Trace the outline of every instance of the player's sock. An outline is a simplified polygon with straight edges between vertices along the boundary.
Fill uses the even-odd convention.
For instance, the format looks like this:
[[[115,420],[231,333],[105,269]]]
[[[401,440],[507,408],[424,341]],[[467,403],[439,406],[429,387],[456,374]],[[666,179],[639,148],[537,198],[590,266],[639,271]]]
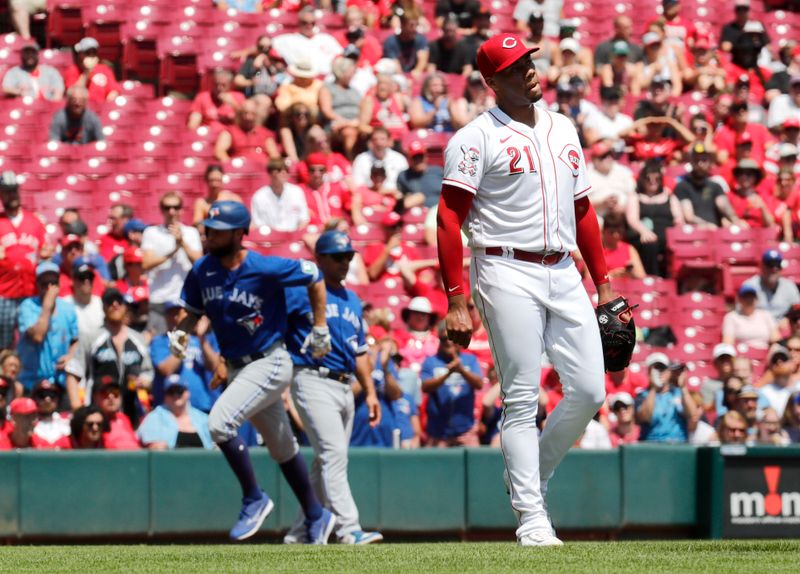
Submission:
[[[313,490],[310,483],[307,466],[299,453],[288,461],[280,464],[281,471],[292,489],[300,504],[307,520],[318,520],[322,514],[322,507]]]
[[[242,490],[243,498],[254,500],[261,497],[261,490],[258,484],[249,454],[247,446],[241,438],[238,436],[218,445],[225,457],[227,461],[240,483]]]

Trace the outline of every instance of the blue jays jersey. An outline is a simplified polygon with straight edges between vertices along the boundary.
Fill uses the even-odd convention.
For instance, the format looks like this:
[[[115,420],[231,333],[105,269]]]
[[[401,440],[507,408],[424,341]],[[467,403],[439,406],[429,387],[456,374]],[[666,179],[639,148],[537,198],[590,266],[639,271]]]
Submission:
[[[218,341],[221,353],[227,359],[234,359],[262,351],[281,339],[287,328],[286,301],[283,288],[294,286],[306,286],[320,279],[320,274],[314,262],[265,256],[249,251],[240,266],[232,270],[225,268],[217,257],[206,255],[197,261],[185,279],[181,297],[189,311],[208,316]]]
[[[367,351],[361,301],[355,293],[344,288],[333,288],[326,285],[327,296],[326,317],[332,340],[332,350],[320,360],[313,359],[310,351],[301,352],[302,346],[313,325],[313,314],[306,289],[292,288],[286,290],[287,311],[289,318],[289,329],[285,340],[295,365],[311,367],[325,367],[333,371],[355,373],[355,357]]]

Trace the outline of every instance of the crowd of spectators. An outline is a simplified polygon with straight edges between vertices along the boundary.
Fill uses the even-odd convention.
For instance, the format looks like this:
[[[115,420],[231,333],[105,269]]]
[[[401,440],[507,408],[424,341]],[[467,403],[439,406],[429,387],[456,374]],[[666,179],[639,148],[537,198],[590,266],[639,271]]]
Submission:
[[[436,207],[442,182],[441,141],[495,104],[474,60],[480,43],[497,31],[492,11],[477,0],[437,0],[432,19],[419,1],[352,1],[344,2],[277,2],[297,18],[291,32],[260,36],[252,47],[238,51],[239,68],[213,70],[193,98],[185,121],[186,131],[210,130],[214,163],[207,164],[203,196],[167,191],[157,197],[161,221],[145,220],[150,210],[120,202],[110,207],[105,233],[97,237],[81,217],[81,204],[63,211],[54,235],[23,205],[27,186],[13,172],[3,172],[0,182],[0,373],[0,448],[211,448],[206,415],[220,393],[209,385],[221,356],[207,322],[199,322],[184,360],[170,356],[165,334],[184,314],[179,298],[183,278],[205,249],[202,222],[214,200],[246,202],[253,215],[253,234],[285,233],[308,248],[324,229],[374,232],[353,259],[346,283],[364,296],[374,380],[385,412],[380,427],[371,430],[361,390],[355,382],[356,412],[352,444],[402,448],[499,445],[500,387],[479,313],[469,304],[476,333],[468,350],[447,341],[440,323],[447,306],[434,253]],[[794,41],[772,42],[762,23],[751,18],[748,0],[733,1],[729,24],[717,30],[683,16],[680,0],[662,0],[641,34],[627,15],[616,16],[613,35],[590,47],[578,20],[563,17],[562,0],[519,0],[513,12],[514,25],[527,44],[540,46],[535,58],[545,97],[537,105],[565,115],[575,124],[585,151],[611,277],[618,279],[670,277],[667,232],[678,225],[713,231],[729,227],[774,229],[773,242],[795,243],[800,232],[800,47]],[[638,441],[785,444],[800,441],[800,295],[796,283],[780,275],[787,263],[778,249],[764,252],[759,272],[738,287],[713,350],[714,375],[698,379],[666,347],[647,354],[639,370],[607,374],[607,402],[577,444],[584,448],[609,448]],[[87,36],[71,47],[74,63],[63,73],[39,61],[39,49],[17,9],[13,21],[24,39],[19,63],[2,78],[3,95],[63,102],[50,121],[49,141],[83,145],[104,140],[99,110],[121,93],[114,68],[99,59],[100,42]],[[562,395],[558,375],[543,358],[538,424],[543,425]],[[252,164],[269,183],[231,192],[227,172]],[[228,0],[217,7],[259,14],[263,3]],[[741,344],[766,352],[765,366],[757,369],[739,349]],[[406,303],[393,314],[378,295],[388,289]],[[424,222],[424,232],[409,239],[406,223],[410,214]],[[326,29],[324,16],[339,9],[345,26]],[[287,393],[285,403],[299,437],[304,429]],[[260,438],[247,426],[248,443]]]

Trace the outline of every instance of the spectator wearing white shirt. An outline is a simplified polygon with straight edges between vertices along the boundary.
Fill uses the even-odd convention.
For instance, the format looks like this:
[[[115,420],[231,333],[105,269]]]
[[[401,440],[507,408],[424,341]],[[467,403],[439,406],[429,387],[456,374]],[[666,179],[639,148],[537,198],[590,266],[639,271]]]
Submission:
[[[591,148],[591,163],[588,168],[589,177],[594,191],[589,195],[590,199],[600,219],[610,212],[624,213],[627,205],[636,190],[636,181],[630,169],[616,161],[615,154],[610,142],[602,140],[595,143]]]
[[[775,97],[770,104],[767,119],[767,128],[774,129],[780,128],[787,119],[800,119],[800,74],[795,74],[789,78],[789,89],[787,94],[781,94]]]
[[[620,138],[620,133],[630,128],[633,124],[632,117],[620,111],[622,94],[618,86],[605,87],[600,88],[601,105],[596,112],[589,115],[584,123],[584,135],[587,145],[591,145],[596,141],[603,139],[608,140],[616,140]]]
[[[777,344],[771,347],[767,357],[767,371],[763,376],[761,382],[770,381],[759,388],[759,396],[761,403],[765,403],[777,412],[784,412],[790,396],[795,389],[793,382],[793,373],[795,365],[787,348]]]
[[[274,231],[291,232],[303,229],[309,223],[309,214],[304,192],[300,187],[288,182],[288,168],[283,158],[277,158],[269,161],[267,171],[270,177],[270,185],[259,188],[254,195],[251,202],[252,225],[257,228],[265,225]]]
[[[182,197],[177,192],[171,191],[164,194],[160,200],[160,206],[164,219],[164,224],[149,226],[143,233],[141,248],[143,252],[143,269],[147,272],[150,289],[150,308],[148,328],[158,335],[166,330],[166,324],[164,316],[164,306],[166,302],[179,299],[184,280],[194,262],[202,256],[202,245],[199,233],[196,228],[182,224],[180,220],[183,207]]]
[[[96,271],[90,261],[80,257],[73,266],[72,273],[72,294],[63,298],[74,305],[77,317],[80,343],[86,347],[96,338],[104,324],[105,317],[101,297],[92,293]]]
[[[296,65],[299,60],[309,59],[314,62],[315,71],[319,74],[326,76],[331,73],[331,65],[334,59],[343,52],[343,47],[332,35],[317,31],[316,22],[315,8],[308,6],[298,11],[298,32],[279,35],[272,41],[272,49],[276,52],[290,65]]]
[[[391,148],[393,141],[388,131],[382,127],[375,127],[369,139],[369,150],[357,155],[353,163],[353,182],[355,186],[369,186],[371,182],[370,176],[373,165],[377,162],[381,162],[386,172],[386,180],[384,184],[385,189],[397,190],[397,181],[398,175],[409,168],[407,157]]]
[[[563,0],[518,0],[513,13],[513,17],[516,22],[518,29],[524,33],[527,29],[527,24],[532,13],[541,13],[544,17],[544,35],[550,37],[558,37],[560,28],[559,23],[563,6]]]

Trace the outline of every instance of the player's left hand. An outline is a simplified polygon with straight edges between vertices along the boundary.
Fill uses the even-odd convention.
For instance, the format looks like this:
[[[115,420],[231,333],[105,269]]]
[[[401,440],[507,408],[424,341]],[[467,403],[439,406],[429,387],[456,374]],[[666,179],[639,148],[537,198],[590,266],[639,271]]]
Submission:
[[[224,359],[220,358],[215,369],[213,376],[209,384],[210,389],[216,389],[220,385],[227,382],[228,376],[228,372],[226,363]]]
[[[381,406],[376,394],[374,392],[366,395],[365,402],[368,408],[369,416],[369,424],[371,428],[377,427],[381,420]]]
[[[314,326],[305,339],[301,352],[305,353],[307,348],[311,347],[312,357],[316,359],[321,358],[331,351],[331,338],[329,328],[327,326]]]

